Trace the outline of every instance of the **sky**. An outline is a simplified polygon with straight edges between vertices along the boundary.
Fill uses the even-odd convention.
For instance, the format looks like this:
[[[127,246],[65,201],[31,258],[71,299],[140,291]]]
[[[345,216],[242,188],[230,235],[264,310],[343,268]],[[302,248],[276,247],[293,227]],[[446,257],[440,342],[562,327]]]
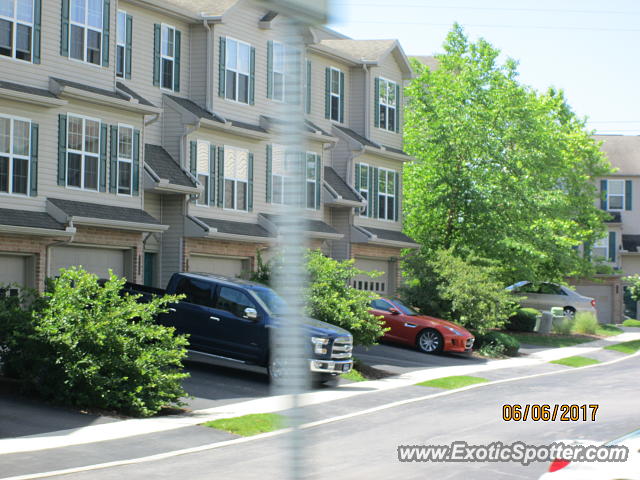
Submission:
[[[588,126],[600,134],[640,135],[640,1],[634,0],[480,0],[330,0],[332,18],[329,28],[356,39],[378,39],[397,38],[408,55],[433,55],[441,52],[445,36],[455,21],[461,24],[472,41],[482,37],[507,56],[519,61],[520,81],[542,92],[551,86],[563,89],[571,106],[580,117],[588,117]]]

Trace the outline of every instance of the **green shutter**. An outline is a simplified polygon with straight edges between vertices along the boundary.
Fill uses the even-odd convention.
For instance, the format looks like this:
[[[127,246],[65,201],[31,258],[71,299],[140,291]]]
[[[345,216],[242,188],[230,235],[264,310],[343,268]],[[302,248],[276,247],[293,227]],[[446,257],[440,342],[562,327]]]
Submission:
[[[344,106],[345,98],[345,76],[343,72],[340,72],[339,80],[340,82],[340,102],[339,121],[340,123],[344,123],[344,118],[345,104]]]
[[[306,81],[305,98],[305,113],[310,115],[311,111],[311,97],[312,91],[311,93],[312,72],[312,68],[311,61],[307,59],[306,64],[306,73],[305,77]]]
[[[254,106],[255,102],[255,47],[250,47],[250,67],[249,90],[249,104]]]
[[[208,205],[215,205],[216,181],[215,177],[216,169],[216,145],[210,145],[209,154],[209,200]]]
[[[36,123],[31,123],[30,148],[30,161],[29,180],[30,184],[29,195],[33,197],[37,196],[38,163],[39,130],[39,125]]]
[[[181,61],[181,33],[179,30],[175,30],[175,42],[174,49],[175,57],[174,66],[173,89],[176,93],[180,91]]]
[[[607,192],[608,180],[601,180],[600,183],[601,206],[602,211],[603,210],[607,210]]]
[[[101,123],[100,136],[100,147],[99,170],[99,192],[106,192],[106,165],[107,161],[108,139],[108,128],[106,123]]]
[[[127,14],[126,17],[126,28],[125,65],[125,79],[131,79],[132,65],[132,26],[133,20],[132,16]]]
[[[272,189],[273,185],[272,168],[272,145],[267,143],[266,148],[266,203],[272,203]]]
[[[395,179],[394,182],[394,188],[395,186],[394,192],[395,196],[394,201],[394,220],[397,221],[399,220],[400,200],[400,176],[398,172],[394,172]]]
[[[317,210],[320,209],[321,199],[321,172],[322,164],[320,155],[316,154],[315,155],[316,176],[315,207]]]
[[[325,69],[325,118],[330,120],[331,116],[331,97],[330,93],[331,89],[331,70],[328,66]]]
[[[218,95],[221,97],[225,97],[226,89],[226,76],[226,37],[219,37],[219,68],[218,91]]]
[[[132,180],[132,195],[139,196],[140,184],[140,130],[135,129],[133,137],[133,157]]]
[[[218,185],[218,197],[217,201],[218,207],[224,207],[224,147],[220,146],[218,149],[217,179]]]
[[[253,179],[254,161],[254,157],[253,153],[248,153],[248,177],[247,208],[248,212],[253,210]]]
[[[396,97],[395,120],[395,132],[398,133],[400,132],[400,115],[402,102],[401,101],[401,91],[400,87],[397,83],[396,86]]]
[[[110,0],[103,0],[103,25],[102,48],[102,67],[109,67],[110,45],[110,23],[111,19],[110,12]]]
[[[34,64],[40,64],[41,60],[41,0],[34,0],[34,10],[33,39],[33,53],[32,60]]]
[[[117,193],[118,178],[117,165],[118,137],[118,125],[111,125],[110,130],[110,153],[109,176],[109,189],[110,193]]]
[[[161,24],[154,24],[154,42],[153,75],[153,86],[160,86],[161,55]]]
[[[583,255],[585,259],[591,260],[592,250],[592,242],[588,241],[584,243],[583,248]]]
[[[374,218],[379,218],[379,200],[378,196],[379,192],[379,168],[373,168],[373,196],[372,203],[373,211],[371,215]]]
[[[633,201],[632,200],[632,180],[626,180],[625,183],[625,210],[630,211],[632,210]]]
[[[609,261],[612,262],[616,262],[616,251],[617,247],[616,236],[616,232],[611,231],[613,232],[609,232]]]
[[[267,98],[272,100],[273,96],[273,41],[269,40],[267,43]]]
[[[61,34],[60,53],[62,56],[69,57],[69,0],[62,0],[61,7]]]
[[[380,78],[376,76],[374,83],[375,83],[374,90],[374,127],[380,127]]]
[[[374,207],[374,194],[373,190],[374,178],[374,171],[373,167],[369,166],[367,167],[368,181],[368,191],[367,196],[368,194],[367,203],[367,217],[373,217]]]
[[[66,178],[67,136],[67,116],[64,114],[59,114],[59,123],[58,154],[58,185],[62,186],[66,186]]]
[[[358,192],[359,194],[361,185],[360,178],[360,172],[361,164],[357,163],[355,165],[355,177],[354,182],[355,188]]]

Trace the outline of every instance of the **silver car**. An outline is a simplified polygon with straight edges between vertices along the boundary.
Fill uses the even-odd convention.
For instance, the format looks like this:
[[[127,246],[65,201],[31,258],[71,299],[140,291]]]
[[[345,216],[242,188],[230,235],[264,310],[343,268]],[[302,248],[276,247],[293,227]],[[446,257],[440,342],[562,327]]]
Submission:
[[[596,315],[596,302],[593,298],[584,296],[565,286],[547,282],[539,283],[534,283],[527,281],[520,281],[506,288],[515,295],[522,298],[520,302],[521,307],[528,308],[534,308],[541,311],[547,311],[554,307],[561,307],[566,316],[573,316],[578,312],[588,312]]]

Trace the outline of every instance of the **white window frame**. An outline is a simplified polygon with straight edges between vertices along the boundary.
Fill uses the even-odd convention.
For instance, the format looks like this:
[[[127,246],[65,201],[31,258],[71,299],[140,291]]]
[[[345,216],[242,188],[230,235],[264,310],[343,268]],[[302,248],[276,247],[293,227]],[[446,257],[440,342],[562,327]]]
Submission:
[[[66,187],[72,189],[94,192],[100,191],[100,168],[101,146],[100,136],[102,123],[100,119],[76,114],[67,114],[67,136],[66,161],[65,165],[66,171]],[[69,140],[70,132],[69,124],[72,117],[77,118],[82,120],[82,150],[71,149]],[[98,153],[85,152],[86,140],[86,121],[94,121],[98,123]],[[77,154],[81,156],[80,173],[80,186],[69,185],[69,153]],[[95,189],[85,187],[85,180],[86,158],[88,156],[97,158],[97,180]]]
[[[89,25],[88,17],[89,15],[89,7],[88,9],[89,0],[77,0],[79,1],[83,1],[85,5],[84,13],[85,13],[84,23],[77,22],[72,19],[73,15],[73,0],[69,0],[69,28],[68,35],[69,41],[68,58],[74,61],[80,62],[97,67],[102,67],[102,58],[104,46],[104,25],[105,21],[104,16],[104,7],[101,8],[101,14],[102,26],[99,28]],[[88,46],[88,34],[89,30],[100,33],[100,49],[98,55],[98,62],[94,63],[87,60]],[[83,58],[79,59],[71,56],[72,54],[72,26],[83,28]]]
[[[24,197],[29,196],[31,175],[30,167],[31,159],[31,127],[32,121],[26,118],[4,115],[0,114],[0,118],[7,119],[10,121],[9,126],[9,153],[4,153],[0,152],[0,156],[8,157],[8,191],[4,192],[0,192],[0,195],[22,196]],[[27,156],[15,154],[13,153],[14,147],[14,128],[15,121],[25,122],[29,124],[28,132],[29,136],[28,143],[29,154]],[[13,182],[13,169],[14,159],[25,160],[27,161],[27,187],[25,193],[17,193],[13,192],[14,187]]]
[[[199,206],[209,206],[211,203],[211,199],[209,198],[211,181],[212,181],[210,173],[211,171],[211,158],[210,151],[211,145],[209,141],[201,140],[196,140],[196,179],[200,182],[200,176],[206,176],[207,181],[202,195],[198,195],[196,199],[196,204]],[[206,162],[207,166],[206,171],[201,171],[199,157],[200,149],[200,145],[205,146]]]
[[[626,197],[625,199],[626,194],[625,189],[625,180],[609,179],[607,182],[607,211],[620,212],[624,211],[625,207]],[[611,197],[618,197],[622,199],[621,206],[620,208],[611,208]],[[622,194],[611,194],[611,185],[615,183],[616,184],[621,184],[622,188]]]
[[[286,170],[286,152],[283,146],[274,144],[272,147],[272,167],[271,176],[272,188],[271,203],[273,204],[284,205],[286,178],[290,177],[285,174]],[[275,189],[276,179],[281,183],[279,198],[276,198],[276,193]]]
[[[225,166],[224,171],[223,194],[223,208],[226,210],[231,210],[241,212],[248,212],[249,186],[249,180],[248,176],[249,172],[249,150],[225,145],[224,148],[224,156],[223,163]],[[236,177],[237,169],[237,163],[233,164],[236,171],[233,172],[233,176],[231,176],[226,167],[226,156],[232,151],[239,153],[246,153],[247,170],[247,177],[244,179]],[[247,208],[243,209],[237,208],[238,202],[238,183],[246,183],[245,196],[246,194],[245,203]],[[228,180],[234,183],[233,200],[233,206],[227,206],[226,184]]]
[[[376,218],[380,220],[394,222],[398,220],[395,217],[395,207],[398,197],[398,191],[395,179],[396,171],[384,168],[378,168],[378,197],[376,201],[378,209],[376,213]],[[379,189],[381,184],[380,180],[382,174],[385,174],[387,187],[385,193]],[[380,217],[380,198],[384,196],[385,213],[385,217]],[[388,198],[394,198],[394,208],[390,213],[388,206]],[[394,185],[394,194],[388,193],[389,188],[388,187],[390,178]]]
[[[395,97],[395,93],[398,83],[380,76],[379,81],[378,86],[379,90],[378,94],[379,102],[379,107],[377,108],[385,107],[384,126],[383,128],[383,117],[382,112],[379,112],[379,128],[386,131],[395,132],[397,126],[395,125],[397,104],[398,99],[396,97],[392,105],[388,100],[389,88],[393,88],[394,96]],[[391,111],[393,111],[394,128],[389,128],[389,119],[392,118]],[[384,97],[382,93],[384,90]]]
[[[125,77],[127,61],[127,12],[123,10],[117,10],[116,21],[116,54],[115,63],[116,77],[121,78]],[[119,65],[118,62],[118,54],[120,47],[122,50],[122,72],[118,72]],[[122,15],[124,18],[124,23],[123,30],[121,33],[120,18]],[[120,42],[120,35],[123,35],[124,42]]]
[[[603,237],[595,242],[591,250],[592,257],[597,258],[603,258],[605,262],[610,262],[609,251],[609,231]],[[604,255],[600,256],[595,254],[596,249],[600,249],[604,250]]]
[[[118,124],[117,149],[117,164],[116,187],[117,194],[123,196],[132,196],[133,192],[133,178],[134,174],[133,169],[133,159],[135,154],[134,149],[134,139],[135,129],[133,126],[125,124]],[[120,146],[120,133],[121,129],[127,129],[131,130],[131,157],[129,160],[121,155]],[[121,163],[128,163],[130,167],[129,193],[120,193],[120,171]]]
[[[271,74],[272,76],[271,80],[272,86],[272,100],[279,102],[284,102],[286,97],[285,93],[286,83],[286,47],[284,43],[273,41],[272,56],[273,54],[272,63],[272,70]],[[281,98],[277,98],[276,93],[276,74],[280,74],[282,77],[282,83]],[[280,49],[282,57],[281,61],[282,67],[281,71],[276,68],[277,63],[276,58],[276,49]]]
[[[34,29],[35,3],[33,0],[31,2],[32,9],[31,12],[31,21],[21,20],[18,19],[18,0],[13,0],[13,16],[11,17],[0,14],[0,19],[10,22],[13,25],[12,30],[12,55],[0,55],[0,58],[10,58],[22,62],[33,63],[33,59],[34,41],[33,37]],[[31,29],[30,38],[30,59],[28,60],[22,59],[17,57],[17,35],[18,25],[26,26]]]
[[[305,197],[304,201],[306,209],[311,210],[316,210],[317,205],[316,204],[316,186],[316,176],[318,172],[316,170],[317,166],[316,161],[316,152],[306,152],[305,157]],[[309,192],[310,188],[313,188],[313,206],[309,206],[308,202],[309,196]],[[311,166],[313,174],[311,179],[309,176],[309,170]]]
[[[330,83],[329,87],[330,101],[330,112],[329,119],[334,122],[343,123],[340,121],[341,101],[341,95],[342,93],[340,89],[340,77],[343,72],[339,69],[335,67],[330,67]],[[337,92],[333,92],[333,75],[335,71],[338,75],[337,88]],[[334,96],[337,98],[337,106],[336,117],[334,120],[333,101]]]
[[[359,163],[359,170],[358,174],[360,175],[359,182],[360,184],[358,192],[366,201],[366,206],[362,207],[359,213],[362,216],[368,216],[369,198],[371,190],[371,185],[369,185],[369,178],[370,168],[372,168],[369,164]],[[363,168],[366,172],[365,178],[366,180],[366,189],[362,185],[362,176]],[[364,192],[367,195],[363,195]]]
[[[161,24],[160,55],[160,80],[159,84],[161,89],[166,91],[173,92],[175,83],[176,67],[176,45],[175,41],[176,37],[176,26],[163,23]],[[172,32],[173,40],[172,38],[173,55],[164,54],[165,35],[165,31],[168,33]],[[171,68],[172,72],[171,81],[171,86],[169,87],[164,86],[165,60],[171,61]]]
[[[251,97],[251,51],[252,45],[248,43],[232,37],[226,37],[225,50],[225,100],[231,101],[243,105],[249,105]],[[239,80],[241,74],[247,77],[247,102],[238,99],[239,93]],[[248,48],[248,63],[246,72],[240,70],[240,45],[244,46]],[[235,69],[228,66],[229,58],[229,42],[236,42],[236,65]],[[231,71],[235,75],[236,85],[234,99],[228,96],[230,91],[229,84],[226,77],[227,71]]]

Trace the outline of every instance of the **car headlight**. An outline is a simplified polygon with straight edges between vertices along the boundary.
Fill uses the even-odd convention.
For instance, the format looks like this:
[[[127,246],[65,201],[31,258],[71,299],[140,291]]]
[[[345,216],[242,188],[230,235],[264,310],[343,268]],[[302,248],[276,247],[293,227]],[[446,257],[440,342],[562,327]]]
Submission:
[[[447,326],[444,327],[453,333],[458,336],[462,336],[463,334],[459,331],[451,327]]]
[[[311,337],[311,341],[314,345],[314,353],[322,355],[327,353],[328,351],[326,347],[329,343],[329,339],[328,338],[318,337]]]

